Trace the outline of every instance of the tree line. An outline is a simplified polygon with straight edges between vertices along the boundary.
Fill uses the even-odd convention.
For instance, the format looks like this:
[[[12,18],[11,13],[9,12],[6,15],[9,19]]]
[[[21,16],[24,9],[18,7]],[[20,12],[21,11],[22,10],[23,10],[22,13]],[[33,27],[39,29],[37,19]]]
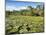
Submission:
[[[44,16],[44,4],[43,6],[39,5],[37,5],[36,8],[31,7],[33,6],[28,6],[29,9],[27,9],[29,10],[25,9],[19,11],[15,10],[11,11],[6,11],[6,16],[13,15],[18,16],[16,15],[28,16]]]

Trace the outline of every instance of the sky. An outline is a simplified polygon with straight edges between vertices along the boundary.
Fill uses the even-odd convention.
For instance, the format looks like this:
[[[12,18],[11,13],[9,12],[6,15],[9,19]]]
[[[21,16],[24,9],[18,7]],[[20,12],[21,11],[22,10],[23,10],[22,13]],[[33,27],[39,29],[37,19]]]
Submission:
[[[27,6],[31,6],[35,8],[36,8],[37,5],[43,5],[43,3],[41,2],[26,2],[13,0],[7,0],[5,1],[6,3],[6,10],[12,10],[10,11],[15,10],[19,10],[24,9],[28,9]]]

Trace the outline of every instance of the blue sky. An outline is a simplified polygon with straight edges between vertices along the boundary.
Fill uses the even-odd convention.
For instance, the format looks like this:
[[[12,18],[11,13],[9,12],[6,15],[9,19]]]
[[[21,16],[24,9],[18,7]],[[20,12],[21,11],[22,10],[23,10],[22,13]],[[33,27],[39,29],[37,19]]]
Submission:
[[[6,10],[15,10],[26,9],[28,7],[26,6],[31,6],[35,8],[37,5],[43,5],[43,3],[39,2],[41,3],[33,2],[24,2],[18,1],[14,0],[16,1],[12,0],[6,0]]]

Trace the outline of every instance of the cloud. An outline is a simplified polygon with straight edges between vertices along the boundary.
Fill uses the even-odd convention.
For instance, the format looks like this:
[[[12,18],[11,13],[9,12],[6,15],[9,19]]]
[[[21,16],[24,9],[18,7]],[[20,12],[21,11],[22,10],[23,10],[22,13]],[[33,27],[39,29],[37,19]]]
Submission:
[[[22,6],[24,7],[16,7],[15,10],[18,10],[27,9],[29,8]]]
[[[9,10],[11,11],[15,8],[11,6],[10,6],[6,6],[6,10]]]
[[[23,6],[21,7],[16,7],[8,6],[7,5],[6,10],[14,11],[12,10],[17,10],[20,11],[18,10],[28,9],[28,8]]]

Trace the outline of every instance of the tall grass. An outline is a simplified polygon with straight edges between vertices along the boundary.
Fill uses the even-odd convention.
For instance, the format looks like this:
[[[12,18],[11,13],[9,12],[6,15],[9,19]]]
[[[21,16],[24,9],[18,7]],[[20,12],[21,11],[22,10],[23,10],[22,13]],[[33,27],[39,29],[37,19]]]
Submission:
[[[9,15],[10,16],[6,18],[6,33],[13,33],[11,32],[18,33],[26,33],[31,32],[29,33],[36,32],[44,32],[44,26],[43,17],[37,16],[21,16]]]

